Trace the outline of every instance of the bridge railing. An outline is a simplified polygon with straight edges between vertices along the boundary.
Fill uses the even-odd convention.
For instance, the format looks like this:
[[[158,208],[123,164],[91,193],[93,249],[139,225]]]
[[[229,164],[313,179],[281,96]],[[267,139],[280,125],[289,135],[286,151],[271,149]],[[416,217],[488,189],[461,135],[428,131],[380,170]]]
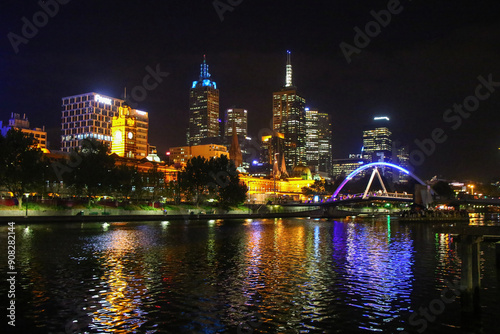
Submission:
[[[389,198],[399,198],[412,199],[413,195],[412,194],[402,193],[392,193],[372,192],[368,192],[367,195],[368,198],[374,198],[378,197]],[[360,193],[356,194],[342,195],[334,199],[334,201],[343,200],[359,199],[363,198],[364,194],[365,193]]]

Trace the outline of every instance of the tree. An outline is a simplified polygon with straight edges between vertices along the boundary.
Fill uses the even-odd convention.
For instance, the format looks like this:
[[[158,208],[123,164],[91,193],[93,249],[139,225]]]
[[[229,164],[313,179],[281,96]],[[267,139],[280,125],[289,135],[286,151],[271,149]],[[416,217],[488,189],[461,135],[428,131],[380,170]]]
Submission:
[[[209,174],[208,163],[206,159],[200,156],[192,158],[188,161],[186,165],[182,171],[178,173],[179,180],[181,189],[190,197],[197,206],[200,204],[202,195],[207,192],[209,181],[210,183]]]
[[[239,174],[233,161],[228,159],[226,155],[223,155],[219,158],[212,158],[209,162],[209,175],[212,179],[210,185],[210,189],[214,195],[215,195],[220,207],[227,209],[232,206],[237,206],[245,201],[248,189],[246,185],[240,181]]]
[[[32,135],[25,134],[20,130],[10,129],[4,137],[0,135],[0,185],[4,187],[14,195],[18,200],[18,207],[22,208],[22,201],[24,193],[35,191],[43,185],[43,165],[41,161],[42,151],[36,147],[37,141]]]
[[[211,198],[217,200],[221,207],[226,208],[240,204],[245,201],[247,189],[246,185],[242,184],[240,181],[238,172],[233,162],[224,155],[219,158],[213,158],[208,161],[200,156],[190,159],[185,167],[178,175],[178,181],[181,189],[198,205],[206,199]]]
[[[455,195],[454,191],[448,183],[449,182],[441,181],[437,181],[432,187],[433,190],[439,195],[445,198],[453,198]]]
[[[303,187],[302,189],[302,193],[307,196],[318,195],[324,195],[326,194],[325,185],[325,181],[323,180],[315,180],[315,182],[309,187]]]
[[[149,189],[151,189],[150,193],[152,202],[157,201],[159,196],[163,195],[165,192],[165,174],[159,171],[155,164],[152,169],[148,170],[144,175],[146,179],[146,184]]]
[[[181,190],[179,181],[170,181],[166,184],[165,191],[165,196],[176,204],[180,204],[181,198]]]
[[[131,197],[135,189],[136,178],[141,178],[136,168],[125,165],[121,165],[113,168],[112,187],[117,194],[125,199],[127,199]]]
[[[96,196],[100,194],[105,194],[111,190],[113,183],[113,173],[115,166],[115,157],[108,154],[109,148],[103,143],[93,140],[83,140],[81,149],[75,149],[76,156],[80,158],[73,164],[76,165],[71,172],[64,174],[66,184],[74,188],[77,194],[88,196],[89,203]]]

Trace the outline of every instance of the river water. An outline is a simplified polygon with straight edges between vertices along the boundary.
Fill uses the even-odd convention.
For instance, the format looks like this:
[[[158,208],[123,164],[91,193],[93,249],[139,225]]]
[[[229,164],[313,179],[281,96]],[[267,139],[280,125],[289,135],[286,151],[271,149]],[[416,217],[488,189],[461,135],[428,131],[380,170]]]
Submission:
[[[8,285],[4,279],[0,284],[2,303],[2,327],[10,327],[10,332],[21,333],[406,333],[467,333],[495,333],[500,333],[498,318],[500,314],[500,272],[496,269],[494,242],[481,243],[482,290],[481,294],[482,314],[472,319],[461,316],[458,283],[460,276],[460,250],[452,235],[439,233],[430,223],[402,223],[385,217],[377,220],[343,221],[330,221],[301,218],[289,219],[148,222],[40,224],[16,225],[16,327],[7,326],[6,314]],[[2,254],[6,254],[7,226],[0,226]],[[0,264],[1,273],[9,272],[5,255]]]

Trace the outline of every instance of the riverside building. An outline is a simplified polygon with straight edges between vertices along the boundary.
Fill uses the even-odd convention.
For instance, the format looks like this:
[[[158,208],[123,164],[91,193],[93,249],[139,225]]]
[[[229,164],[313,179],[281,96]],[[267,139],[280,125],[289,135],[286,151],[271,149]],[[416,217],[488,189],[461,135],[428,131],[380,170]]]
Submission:
[[[61,151],[68,152],[77,148],[81,148],[81,144],[84,139],[94,139],[111,147],[113,140],[112,126],[113,122],[113,118],[118,118],[119,114],[119,108],[126,108],[127,106],[124,100],[100,94],[93,92],[70,96],[62,98],[62,122]],[[138,152],[133,156],[140,158],[147,156],[148,127],[149,127],[148,113],[134,109],[129,109],[130,116],[135,118],[136,122],[136,134]],[[125,135],[129,136],[128,131]]]

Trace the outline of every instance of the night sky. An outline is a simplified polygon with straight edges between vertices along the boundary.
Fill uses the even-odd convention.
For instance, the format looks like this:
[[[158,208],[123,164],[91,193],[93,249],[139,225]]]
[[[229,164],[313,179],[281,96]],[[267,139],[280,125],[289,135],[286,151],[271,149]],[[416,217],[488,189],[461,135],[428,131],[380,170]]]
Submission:
[[[448,114],[455,121],[444,122],[446,110],[466,100],[473,103],[479,75],[500,83],[500,3],[496,1],[416,1],[402,0],[398,7],[394,1],[283,1],[219,0],[221,4],[233,3],[232,10],[224,12],[222,22],[211,0],[201,1],[102,1],[73,0],[59,5],[58,12],[45,23],[42,15],[38,33],[17,46],[17,54],[9,39],[9,32],[23,37],[23,16],[31,22],[41,8],[37,1],[3,1],[0,5],[0,28],[2,39],[0,46],[0,119],[6,122],[11,112],[26,113],[33,127],[45,125],[48,131],[51,149],[60,149],[61,97],[93,91],[115,97],[122,97],[125,86],[129,91],[142,84],[148,66],[169,73],[156,88],[148,92],[146,97],[136,108],[150,112],[150,143],[164,153],[171,146],[184,145],[188,123],[188,95],[191,82],[197,79],[202,58],[205,53],[212,77],[220,91],[221,112],[232,105],[249,109],[249,136],[256,136],[261,129],[269,128],[272,114],[272,93],[284,86],[286,50],[291,50],[295,84],[307,101],[307,106],[332,114],[334,159],[361,151],[363,127],[376,115],[390,116],[393,138],[409,145],[411,150],[418,149],[414,141],[429,138],[434,129],[441,127],[446,137],[422,163],[414,164],[416,174],[426,179],[436,175],[446,178],[488,181],[500,177],[500,84],[465,118],[458,124],[457,113]],[[371,33],[369,44],[347,62],[339,45],[344,42],[354,46],[355,26],[365,31],[365,25],[375,19],[370,12],[387,9],[388,5],[395,10],[389,24]],[[480,94],[491,92],[483,87]]]

